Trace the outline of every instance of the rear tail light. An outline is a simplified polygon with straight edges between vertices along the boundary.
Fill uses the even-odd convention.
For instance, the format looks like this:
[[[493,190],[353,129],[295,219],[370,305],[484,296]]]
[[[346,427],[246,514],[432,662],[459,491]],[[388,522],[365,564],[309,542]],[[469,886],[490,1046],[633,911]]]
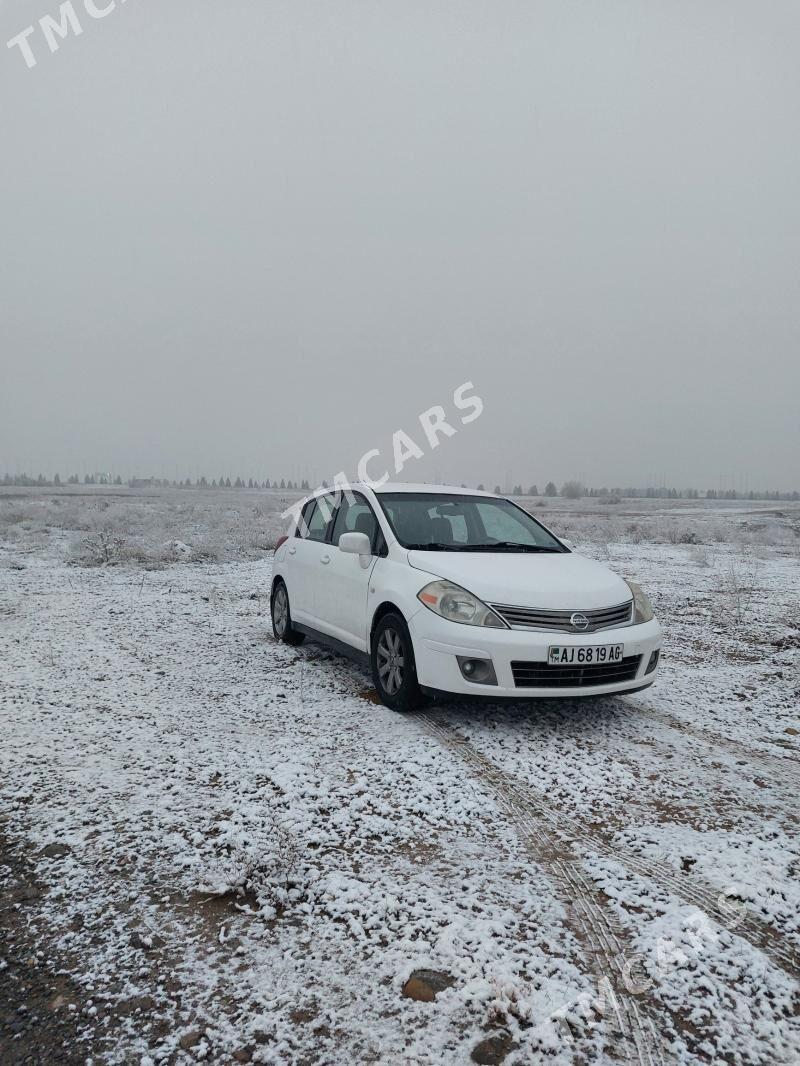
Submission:
[[[276,552],[288,539],[288,535],[283,535],[278,538],[275,548]]]

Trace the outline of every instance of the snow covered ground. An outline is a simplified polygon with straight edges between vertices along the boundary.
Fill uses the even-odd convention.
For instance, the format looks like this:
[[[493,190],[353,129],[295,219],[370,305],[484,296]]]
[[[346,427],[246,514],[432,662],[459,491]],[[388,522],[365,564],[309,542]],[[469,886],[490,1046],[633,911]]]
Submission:
[[[659,682],[638,697],[507,706],[434,705],[411,717],[397,716],[375,703],[369,676],[310,642],[294,650],[274,644],[269,625],[270,546],[258,531],[257,506],[271,535],[278,526],[276,499],[218,504],[225,532],[181,521],[177,502],[155,538],[188,549],[121,553],[111,566],[81,566],[82,538],[97,535],[103,515],[81,519],[78,498],[59,504],[31,496],[0,501],[0,877],[0,1061],[92,1062],[437,1063],[794,1063],[800,1059],[800,841],[796,800],[800,784],[800,511],[788,507],[666,508],[651,500],[637,514],[575,506],[535,512],[583,549],[646,586],[666,631]],[[141,544],[154,534],[148,501],[123,501]],[[69,523],[52,519],[64,505],[76,509]],[[249,532],[236,539],[237,512]]]

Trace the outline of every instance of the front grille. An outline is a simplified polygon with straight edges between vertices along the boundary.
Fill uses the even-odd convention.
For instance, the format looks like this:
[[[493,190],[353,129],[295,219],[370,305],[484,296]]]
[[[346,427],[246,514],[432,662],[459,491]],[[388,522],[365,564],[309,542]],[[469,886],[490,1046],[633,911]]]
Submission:
[[[544,610],[490,603],[493,610],[503,618],[509,626],[516,628],[533,628],[551,631],[575,633],[579,632],[584,633],[628,625],[631,621],[632,607],[632,599],[624,603],[606,608],[573,612],[568,610]],[[585,628],[574,627],[571,621],[572,614],[582,614],[589,622]]]
[[[617,662],[584,666],[559,666],[540,661],[512,661],[511,666],[515,684],[517,688],[562,687],[587,687],[631,680],[635,678],[642,656],[628,656]]]

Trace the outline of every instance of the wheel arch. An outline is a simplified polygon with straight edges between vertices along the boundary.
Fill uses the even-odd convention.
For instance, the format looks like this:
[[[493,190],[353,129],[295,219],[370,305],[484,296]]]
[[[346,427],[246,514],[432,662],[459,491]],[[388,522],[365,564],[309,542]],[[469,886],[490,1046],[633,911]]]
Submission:
[[[381,619],[388,614],[395,613],[399,615],[408,627],[408,622],[402,609],[394,602],[390,600],[384,600],[379,605],[374,612],[370,624],[370,646],[371,644],[373,635],[376,627]]]

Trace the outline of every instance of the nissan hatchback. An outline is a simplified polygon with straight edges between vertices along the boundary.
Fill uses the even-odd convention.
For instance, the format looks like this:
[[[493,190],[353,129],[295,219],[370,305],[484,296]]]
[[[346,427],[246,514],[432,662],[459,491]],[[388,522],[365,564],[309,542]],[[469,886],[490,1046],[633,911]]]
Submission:
[[[387,706],[402,712],[418,706],[423,696],[514,698],[604,696],[641,690],[655,681],[662,633],[647,597],[637,584],[578,554],[513,501],[491,493],[449,487],[386,484],[378,489],[358,484],[340,492],[322,491],[309,498],[276,549],[271,592],[272,627],[277,641],[298,645],[307,635],[370,663],[376,691]]]

